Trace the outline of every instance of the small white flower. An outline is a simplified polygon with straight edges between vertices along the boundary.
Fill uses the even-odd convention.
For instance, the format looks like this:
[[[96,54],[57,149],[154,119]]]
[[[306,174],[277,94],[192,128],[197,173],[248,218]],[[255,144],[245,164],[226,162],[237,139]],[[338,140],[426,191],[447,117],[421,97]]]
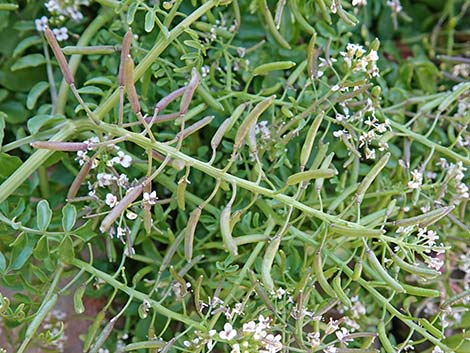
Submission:
[[[137,218],[137,214],[133,212],[128,210],[126,213],[126,217],[130,220],[135,220]]]
[[[35,20],[35,23],[37,31],[41,32],[45,31],[45,29],[48,24],[48,19],[46,16],[42,16],[41,18]]]
[[[111,208],[113,208],[118,203],[117,198],[116,196],[110,193],[107,193],[105,200],[105,203]]]
[[[224,330],[219,332],[219,337],[224,340],[231,340],[235,338],[237,334],[237,330],[233,329],[231,324],[229,323],[225,323],[224,328]]]
[[[283,298],[282,297],[286,292],[283,288],[279,287],[281,288],[278,288],[275,292],[276,297],[279,299]]]
[[[337,352],[337,348],[332,346],[330,346],[326,347],[323,351],[325,353],[335,353]]]
[[[312,332],[307,334],[307,337],[309,341],[312,346],[312,348],[315,348],[319,346],[321,341],[320,340],[320,334],[319,332],[315,332],[315,333]]]
[[[49,0],[46,4],[45,2],[45,7],[47,8],[49,12],[59,11],[61,9],[59,4],[57,0]]]
[[[366,6],[367,4],[367,0],[352,0],[352,6]]]
[[[331,91],[334,92],[338,91],[340,88],[341,87],[337,84],[331,87]]]
[[[156,191],[152,191],[151,193],[145,192],[143,194],[143,199],[144,203],[146,203],[150,205],[155,205],[158,199],[157,194],[156,196]]]
[[[111,174],[105,173],[98,173],[97,176],[98,185],[101,187],[107,186],[111,185],[114,180],[115,180],[115,176]]]
[[[59,41],[63,41],[68,39],[69,38],[68,31],[66,27],[62,27],[58,29],[53,29],[53,32],[58,42]]]
[[[444,352],[439,346],[435,346],[435,347],[432,351],[431,353],[444,353]]]
[[[128,155],[121,151],[119,151],[118,154],[118,156],[112,158],[112,162],[118,164],[120,164],[122,167],[127,168],[131,165],[132,159],[132,157]]]
[[[423,174],[416,169],[411,172],[412,176],[412,180],[407,183],[409,184],[407,184],[410,189],[420,189],[422,185],[423,179]]]
[[[241,353],[240,347],[241,346],[237,343],[233,345],[232,348],[231,353]]]

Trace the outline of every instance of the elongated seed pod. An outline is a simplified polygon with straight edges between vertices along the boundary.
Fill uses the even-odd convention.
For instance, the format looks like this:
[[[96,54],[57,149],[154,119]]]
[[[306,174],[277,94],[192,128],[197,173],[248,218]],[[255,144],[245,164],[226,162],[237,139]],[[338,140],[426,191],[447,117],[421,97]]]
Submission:
[[[197,224],[201,215],[201,211],[202,211],[200,207],[196,207],[191,213],[188,222],[185,233],[184,244],[185,259],[189,262],[192,260],[193,250],[193,245],[195,232]]]
[[[451,93],[445,96],[445,97],[439,105],[438,108],[438,112],[443,112],[455,101],[464,93],[468,92],[470,89],[470,83],[466,82],[468,83],[464,83],[457,85],[459,86],[454,86],[455,88]]]
[[[270,96],[257,104],[244,120],[241,124],[236,134],[234,142],[234,151],[237,151],[245,141],[245,138],[248,133],[251,126],[255,124],[260,115],[271,105],[275,98],[275,96]]]
[[[60,68],[63,74],[65,81],[70,85],[74,85],[74,79],[72,74],[69,68],[66,58],[62,52],[53,32],[46,26],[44,33],[47,40],[58,62]]]
[[[331,25],[332,23],[330,12],[324,0],[318,0],[316,3],[319,5],[321,14],[323,18],[327,23]]]
[[[316,170],[311,170],[294,174],[288,177],[287,181],[287,185],[293,185],[313,179],[322,178],[329,178],[333,177],[337,175],[337,171],[332,169],[314,169]]]
[[[320,286],[326,294],[333,298],[337,298],[338,296],[328,282],[323,272],[323,267],[321,255],[321,251],[317,250],[315,254],[315,258],[313,262],[313,270],[317,280]]]
[[[246,103],[242,103],[235,109],[230,117],[225,120],[224,121],[219,127],[211,140],[211,147],[213,151],[217,148],[222,140],[222,139],[226,132],[230,130],[236,122],[246,108]]]
[[[341,0],[333,0],[336,6],[338,15],[345,23],[351,26],[355,26],[359,23],[358,19],[353,15],[347,12],[345,12],[342,6]]]
[[[395,353],[396,351],[394,347],[392,345],[390,341],[387,336],[386,330],[385,329],[385,325],[383,320],[379,320],[377,328],[378,334],[379,339],[383,349],[384,349],[386,353]]]
[[[307,60],[305,60],[301,62],[289,76],[286,82],[287,86],[289,86],[289,87],[293,86],[299,77],[304,71],[307,66]],[[284,109],[283,113],[285,113],[290,112],[288,108],[284,106],[283,105]]]
[[[331,152],[324,160],[321,165],[320,169],[327,169],[330,165],[334,157],[335,153],[333,152]],[[315,182],[315,189],[317,193],[318,194],[319,194],[323,186],[324,180],[324,178],[317,178]]]
[[[356,148],[349,140],[349,139],[346,134],[341,135],[341,139],[348,149],[352,154],[359,158],[361,158],[361,154],[360,153]]]
[[[182,231],[173,242],[166,252],[159,269],[159,274],[163,273],[169,265],[180,244],[183,240],[185,236],[185,231]]]
[[[86,284],[83,284],[77,288],[74,293],[73,297],[74,309],[77,314],[82,314],[85,310],[82,299],[86,289]]]
[[[301,150],[300,157],[300,170],[303,171],[308,161],[311,154],[313,148],[313,144],[320,125],[323,120],[325,113],[321,112],[313,121],[308,130],[306,138]]]
[[[392,252],[391,255],[395,263],[402,269],[407,272],[424,277],[429,278],[434,278],[440,275],[441,273],[427,267],[417,265],[413,265],[408,263]]]
[[[121,47],[117,45],[98,45],[96,46],[67,46],[62,48],[61,51],[66,55],[76,55],[74,54],[83,55],[104,55],[113,54],[121,51]]]
[[[177,204],[180,209],[184,211],[185,209],[185,193],[188,182],[188,181],[185,175],[178,181],[177,192],[176,190],[177,198],[176,196],[177,202]]]
[[[344,305],[348,308],[352,308],[352,304],[349,298],[344,291],[341,284],[341,277],[342,276],[338,275],[333,279],[332,283],[332,287],[334,291],[342,303]]]
[[[202,316],[202,310],[200,297],[202,284],[203,276],[204,275],[200,275],[197,280],[196,283],[196,285],[194,291],[194,303],[197,313]]]
[[[176,337],[173,337],[163,348],[159,350],[159,353],[168,353],[176,341]]]
[[[264,285],[269,292],[272,292],[274,289],[274,282],[271,275],[271,271],[273,263],[275,256],[278,251],[280,244],[281,240],[281,236],[277,235],[275,238],[270,241],[266,249],[266,251],[262,261],[261,270],[261,278]]]
[[[231,208],[232,204],[229,202],[226,206],[222,211],[220,217],[220,228],[223,241],[225,246],[230,253],[234,256],[238,256],[238,250],[237,245],[232,236],[230,225]]]
[[[325,157],[329,147],[329,143],[325,143],[325,144],[320,142],[320,144],[318,148],[317,154],[316,154],[311,166],[310,169],[318,169],[320,166]],[[328,168],[329,164],[328,165],[326,168]]]
[[[59,151],[83,151],[88,150],[89,144],[82,142],[67,142],[47,141],[38,141],[30,143],[31,147],[41,149],[45,149]]]
[[[365,228],[357,229],[345,227],[337,224],[331,224],[330,229],[334,232],[339,234],[348,236],[367,237],[381,237],[384,233],[385,232],[381,229],[369,229]]]
[[[67,196],[67,200],[70,200],[76,197],[77,194],[80,187],[81,186],[92,167],[94,162],[94,158],[90,158],[85,162],[69,188]]]
[[[313,35],[317,32],[315,30],[303,16],[301,11],[298,7],[297,0],[293,0],[288,2],[289,7],[296,21],[300,26],[304,30],[311,35]]]
[[[357,183],[351,185],[341,192],[330,205],[327,212],[331,214],[332,213],[337,209],[339,205],[340,205],[354,192],[355,192],[359,184]]]
[[[129,205],[133,202],[143,193],[144,183],[142,183],[130,189],[129,189],[127,193],[111,211],[103,220],[100,226],[100,232],[106,232],[121,214],[126,210]]]
[[[361,203],[364,197],[365,193],[377,176],[387,164],[391,155],[389,151],[373,166],[366,176],[361,182],[357,190],[355,198],[357,203]]]
[[[354,281],[356,281],[360,278],[361,278],[363,266],[363,262],[362,259],[359,259],[355,264],[352,276],[351,275],[351,279]]]
[[[431,334],[440,340],[446,339],[443,333],[429,322],[426,318],[419,318],[418,321],[419,324],[424,328]]]
[[[154,117],[147,117],[144,119],[146,123],[160,123],[174,120],[180,116],[180,114],[179,112],[175,112],[175,113],[164,114],[162,115],[158,115]]]
[[[124,67],[125,75],[125,85],[129,101],[131,105],[132,110],[136,114],[140,112],[140,105],[134,81],[134,63],[130,55],[128,55],[125,62],[125,69]]]
[[[310,79],[313,80],[316,78],[318,73],[317,64],[319,54],[319,50],[315,48],[316,42],[316,33],[313,33],[308,45],[307,50],[308,73]]]
[[[180,276],[173,266],[170,266],[170,272],[174,280],[179,283],[181,292],[181,297],[184,297],[187,293],[186,281],[184,280],[182,276]]]
[[[179,140],[188,136],[196,132],[205,126],[211,123],[214,118],[214,116],[206,116],[206,117],[198,121],[186,128],[182,131],[176,134],[176,139]]]
[[[274,20],[269,10],[266,0],[258,0],[258,5],[261,12],[267,24],[269,30],[273,37],[276,41],[278,44],[287,49],[291,49],[289,43],[285,40],[277,29],[275,25]]]
[[[176,90],[171,92],[160,100],[155,106],[154,113],[154,118],[172,102],[177,98],[183,95],[187,88],[188,87],[181,87]]]
[[[161,348],[165,346],[166,342],[162,340],[151,340],[147,341],[143,341],[127,344],[124,348],[124,352],[135,351],[143,349],[157,349]]]
[[[199,84],[199,77],[196,68],[191,69],[191,78],[183,93],[180,105],[180,114],[183,115],[187,112],[191,101],[194,94]]]
[[[225,110],[223,105],[213,97],[210,91],[206,85],[202,81],[201,83],[197,88],[198,93],[199,95],[204,101],[207,105],[211,107],[215,110],[222,112]]]
[[[95,343],[92,346],[89,351],[89,353],[98,353],[99,349],[101,348],[108,338],[112,331],[116,322],[115,318],[114,318],[109,321],[109,322],[103,329],[96,339]]]
[[[125,82],[124,76],[126,75],[124,74],[125,68],[125,63],[130,53],[130,51],[132,40],[133,35],[131,29],[129,29],[126,33],[123,39],[121,51],[120,63],[118,75],[118,80],[119,86],[124,86]]]
[[[258,66],[253,70],[253,74],[254,76],[261,75],[265,75],[269,73],[270,72],[280,70],[286,70],[291,68],[295,66],[296,64],[295,62],[291,61],[277,61],[279,62],[274,62],[263,64]]]
[[[366,246],[366,254],[368,259],[372,266],[379,274],[382,279],[393,289],[397,292],[400,293],[404,293],[406,292],[402,285],[387,272],[383,267],[371,249]]]
[[[87,353],[89,349],[102,323],[105,317],[105,311],[101,310],[96,316],[88,330],[88,332],[85,338],[83,346],[83,351]]]
[[[399,220],[393,222],[392,224],[398,226],[408,226],[417,225],[421,227],[426,227],[438,221],[450,213],[456,206],[449,206],[447,207],[443,207],[417,216]]]
[[[255,125],[251,125],[247,137],[247,142],[251,155],[255,156],[255,160],[259,159],[258,158],[258,153],[256,139],[256,127]]]
[[[277,4],[276,5],[274,20],[277,29],[281,28],[280,27],[280,25],[282,18],[283,11],[286,4],[286,0],[278,0]]]
[[[461,300],[465,298],[470,296],[470,289],[467,289],[455,295],[448,299],[443,303],[441,304],[441,308],[446,308],[455,304]]]

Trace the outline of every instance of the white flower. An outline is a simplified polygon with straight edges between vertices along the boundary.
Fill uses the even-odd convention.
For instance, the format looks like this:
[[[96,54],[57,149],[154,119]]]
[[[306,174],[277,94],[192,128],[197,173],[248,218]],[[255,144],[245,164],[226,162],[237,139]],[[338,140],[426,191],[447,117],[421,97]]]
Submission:
[[[412,176],[412,180],[407,183],[409,184],[407,184],[410,189],[420,189],[422,185],[423,179],[423,174],[416,169],[411,172]]]
[[[219,337],[224,340],[231,340],[235,338],[237,334],[237,331],[233,329],[231,324],[229,323],[225,323],[224,328],[224,330],[219,332]]]
[[[80,166],[82,166],[88,159],[87,152],[85,151],[77,151],[77,156],[76,160],[78,161]]]
[[[67,6],[66,11],[73,20],[78,22],[79,21],[83,19],[83,14],[79,11],[75,9],[72,7],[68,7]]]
[[[333,320],[330,316],[330,319],[327,327],[325,331],[325,334],[326,336],[338,330],[339,326],[339,321],[337,320]]]
[[[237,343],[233,345],[232,348],[231,353],[241,353],[240,349],[240,345]]]
[[[320,345],[320,334],[319,332],[315,332],[315,333],[312,332],[307,334],[307,337],[309,341],[312,346],[312,348],[315,348]]]
[[[137,218],[137,214],[133,212],[128,210],[126,213],[126,217],[130,220],[135,220]]]
[[[439,271],[442,267],[444,265],[444,261],[442,260],[438,257],[429,257],[425,260],[426,262],[428,267],[437,271]]]
[[[340,342],[344,343],[348,341],[352,341],[352,339],[348,337],[350,333],[349,332],[346,328],[342,327],[340,331],[336,331],[335,333],[337,338]]]
[[[48,24],[48,19],[46,16],[42,16],[41,18],[35,20],[35,23],[37,31],[41,32],[45,31],[45,29]]]
[[[263,343],[267,344],[266,345],[265,347],[269,353],[274,353],[279,351],[282,350],[283,346],[281,342],[282,336],[279,334],[275,336],[271,334],[269,334],[263,339]]]
[[[58,29],[53,29],[53,32],[58,42],[59,41],[63,41],[68,39],[69,38],[68,33],[68,31],[66,27],[62,27]]]
[[[118,203],[117,198],[116,196],[110,193],[107,193],[105,200],[105,203],[111,208],[113,208]]]
[[[106,173],[98,173],[97,176],[98,185],[101,187],[108,186],[116,179],[114,175]]]
[[[152,191],[151,193],[145,192],[143,194],[143,199],[144,203],[151,205],[155,205],[158,198],[156,194],[156,191]]]
[[[131,165],[132,159],[132,157],[128,155],[121,151],[119,151],[118,154],[118,156],[112,158],[112,162],[118,164],[120,164],[122,167],[127,168]]]
[[[337,348],[332,346],[330,346],[326,347],[323,351],[325,353],[335,353],[337,352]]]
[[[123,174],[120,174],[119,178],[117,180],[117,185],[125,188],[129,185],[129,181],[127,175]]]
[[[279,287],[281,288],[278,288],[275,292],[276,297],[279,299],[283,298],[282,297],[286,292],[283,288]]]
[[[352,0],[352,6],[366,6],[367,4],[367,0]]]
[[[46,4],[45,2],[45,7],[47,8],[49,12],[59,11],[61,9],[59,4],[57,0],[49,0]]]
[[[444,353],[444,352],[439,346],[435,346],[435,347],[432,351],[431,353]]]

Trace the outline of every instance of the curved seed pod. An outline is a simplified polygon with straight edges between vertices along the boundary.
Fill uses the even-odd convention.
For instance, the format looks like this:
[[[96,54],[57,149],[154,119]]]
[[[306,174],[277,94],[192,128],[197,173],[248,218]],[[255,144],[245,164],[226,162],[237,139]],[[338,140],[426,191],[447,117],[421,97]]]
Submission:
[[[111,211],[103,220],[100,226],[100,232],[106,232],[121,214],[126,210],[129,205],[133,202],[143,193],[144,183],[142,183],[130,189],[129,189],[127,193]]]
[[[177,98],[183,95],[186,90],[186,87],[183,87],[171,92],[166,96],[161,99],[155,106],[154,113],[154,120],[160,111],[161,112],[164,109],[172,102]]]
[[[336,5],[338,16],[347,24],[351,26],[356,26],[359,22],[359,20],[353,15],[347,12],[345,12],[342,6],[341,0],[334,0],[335,5]]]
[[[393,225],[400,226],[408,226],[417,225],[421,227],[426,227],[438,221],[450,213],[456,206],[447,206],[449,207],[444,207],[422,214],[417,216],[399,220],[392,222]]]
[[[304,144],[303,144],[300,155],[300,170],[303,171],[310,157],[313,146],[314,141],[320,125],[326,113],[321,112],[313,121],[307,133]]]
[[[334,157],[335,153],[333,152],[331,152],[324,160],[321,165],[320,169],[327,169],[330,165]],[[324,178],[317,178],[315,182],[315,189],[317,193],[318,194],[319,194],[323,186],[324,180]]]
[[[45,149],[59,151],[83,151],[88,150],[89,144],[82,142],[67,142],[47,141],[38,141],[30,143],[30,147],[41,149]]]
[[[394,253],[392,251],[391,255],[395,263],[402,269],[407,272],[428,278],[434,278],[440,275],[441,273],[427,267],[416,265],[412,265],[406,262]]]
[[[184,176],[178,181],[177,192],[177,203],[179,208],[184,211],[185,209],[185,193],[188,182],[188,181],[186,176]]]
[[[313,28],[303,16],[301,11],[298,7],[297,0],[292,0],[288,2],[289,7],[296,21],[300,26],[304,30],[308,33],[312,35],[316,33],[315,29]]]
[[[237,256],[238,252],[237,245],[232,236],[230,226],[231,206],[231,202],[222,210],[220,217],[220,228],[223,241],[225,246],[228,250],[233,256]]]
[[[369,229],[365,228],[359,229],[348,228],[340,225],[335,224],[331,224],[330,227],[332,231],[339,234],[348,236],[369,237],[378,237],[382,236],[385,232],[384,230],[380,229]]]
[[[188,110],[190,103],[195,92],[199,84],[199,77],[196,68],[193,68],[191,72],[191,78],[182,95],[181,103],[180,104],[180,115],[184,115]]]
[[[236,134],[234,142],[234,151],[237,151],[245,141],[245,138],[249,131],[251,126],[255,124],[260,115],[271,105],[275,98],[274,95],[265,99],[257,104],[244,120],[241,124]]]
[[[279,62],[274,62],[263,64],[258,66],[253,70],[253,74],[254,76],[261,75],[265,75],[269,73],[270,72],[280,70],[286,70],[291,68],[295,66],[296,64],[295,62],[291,61],[277,61]]]
[[[355,198],[357,203],[361,203],[364,197],[365,193],[377,176],[387,164],[391,155],[389,151],[374,165],[362,181],[359,186],[357,190]]]
[[[318,0],[317,3],[319,5],[321,14],[323,18],[327,23],[331,25],[332,23],[330,12],[324,0]]]
[[[279,29],[282,18],[284,8],[286,4],[286,0],[278,0],[276,7],[274,19],[275,24],[277,29]]]
[[[196,285],[194,291],[194,303],[196,310],[198,313],[198,314],[202,316],[202,309],[201,302],[200,298],[203,275],[200,275],[197,280]]]
[[[211,123],[214,118],[214,116],[208,116],[198,121],[176,134],[176,139],[179,140],[182,138],[185,138],[199,130],[205,126]]]
[[[287,80],[286,83],[289,87],[293,86],[299,77],[303,72],[307,66],[307,60],[305,60],[300,63],[290,75]],[[289,111],[292,114],[287,107],[283,106],[284,109],[283,114],[287,113],[288,115]]]
[[[332,169],[314,169],[316,170],[311,170],[294,174],[288,177],[287,181],[287,185],[293,185],[313,179],[324,178],[329,178],[333,177],[337,175],[337,171]]]
[[[446,339],[443,333],[429,322],[426,318],[419,318],[418,321],[419,324],[424,328],[431,334],[440,340]]]
[[[356,281],[361,277],[362,273],[363,263],[362,259],[359,259],[355,264],[353,273],[351,277],[352,280],[355,281]]]
[[[130,55],[128,55],[125,62],[125,66],[124,70],[125,74],[125,85],[129,101],[130,101],[131,107],[134,113],[140,113],[140,105],[134,82],[134,63]]]
[[[352,304],[350,300],[344,291],[341,285],[341,277],[342,276],[338,275],[333,279],[332,284],[332,286],[335,292],[342,303],[344,305],[349,308],[351,308]]]
[[[317,250],[315,254],[315,258],[313,264],[313,270],[317,280],[320,286],[326,294],[333,298],[337,298],[338,296],[328,282],[323,272],[323,267],[321,255],[321,251]]]
[[[105,317],[105,311],[101,310],[95,317],[95,318],[92,324],[88,329],[88,333],[85,338],[83,346],[83,351],[86,352],[88,351],[94,339],[99,328]]]
[[[185,258],[189,263],[192,259],[193,249],[194,236],[197,224],[201,215],[201,211],[202,211],[200,207],[196,207],[191,213],[185,232],[184,245]]]
[[[274,289],[274,282],[271,276],[271,270],[272,266],[275,256],[278,251],[280,244],[281,240],[281,236],[277,235],[274,239],[272,239],[269,243],[266,249],[265,255],[264,255],[261,267],[261,278],[264,285],[269,292],[272,292]]]
[[[106,341],[110,334],[113,329],[116,322],[115,318],[114,318],[109,321],[109,322],[103,329],[102,331],[91,348],[90,347],[89,353],[98,353],[99,350]]]
[[[230,117],[225,120],[224,121],[219,127],[213,137],[211,141],[211,147],[213,151],[217,148],[222,140],[222,139],[226,132],[230,130],[244,111],[246,107],[246,103],[242,103],[235,109]]]
[[[53,32],[46,26],[44,33],[47,40],[58,62],[60,68],[63,74],[65,81],[70,85],[74,85],[74,79],[72,74],[68,66],[68,64],[64,55],[62,52]]]
[[[77,288],[74,293],[73,299],[75,312],[78,314],[82,314],[85,310],[85,308],[83,304],[82,299],[86,289],[86,284],[83,284]]]
[[[307,49],[308,74],[310,79],[313,80],[317,78],[318,70],[317,63],[319,54],[319,50],[315,48],[316,42],[316,32],[314,32],[309,42]]]
[[[382,279],[393,289],[397,292],[400,293],[404,293],[406,292],[402,285],[395,279],[384,269],[379,261],[373,252],[370,248],[366,246],[366,254],[372,267],[377,271]]]
[[[118,80],[119,86],[124,86],[125,82],[125,78],[124,80],[125,74],[125,63],[130,53],[131,43],[132,45],[132,39],[133,35],[131,29],[129,29],[126,33],[123,39],[121,51],[120,66],[119,65]]]
[[[467,289],[450,298],[443,303],[441,304],[441,308],[445,308],[455,304],[464,298],[470,296],[470,289]]]
[[[392,345],[390,341],[387,336],[386,330],[385,329],[385,325],[383,320],[379,320],[377,328],[379,340],[386,353],[395,353],[396,351],[394,347]]]
[[[80,187],[91,169],[93,165],[94,159],[90,157],[83,165],[81,169],[75,178],[70,187],[67,196],[67,200],[69,200],[75,198],[77,194]]]
[[[269,10],[266,0],[258,0],[258,5],[260,10],[264,17],[270,32],[278,44],[287,49],[291,49],[289,43],[285,40],[277,29],[275,25],[274,20]]]
[[[206,85],[202,81],[201,83],[197,88],[198,93],[199,95],[207,105],[211,107],[215,110],[222,112],[225,110],[223,105],[213,97],[210,91]]]
[[[170,272],[175,281],[179,283],[181,292],[180,295],[181,298],[185,296],[187,293],[187,289],[186,282],[181,275],[177,272],[173,266],[170,266]]]

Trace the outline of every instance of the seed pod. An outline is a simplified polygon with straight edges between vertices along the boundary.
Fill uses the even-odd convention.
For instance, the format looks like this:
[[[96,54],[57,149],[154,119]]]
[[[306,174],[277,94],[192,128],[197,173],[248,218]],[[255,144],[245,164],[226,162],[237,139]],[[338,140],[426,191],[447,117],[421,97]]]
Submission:
[[[321,141],[317,152],[310,168],[313,169],[318,169],[320,166],[325,157],[329,147],[329,143],[322,144]],[[329,165],[326,167],[327,168]]]
[[[195,92],[199,84],[199,77],[196,68],[193,68],[191,72],[191,78],[182,95],[181,103],[180,104],[180,115],[184,115],[188,110],[190,103]]]
[[[178,273],[174,268],[173,266],[170,266],[170,272],[174,280],[179,283],[181,291],[181,298],[185,296],[187,293],[187,289],[186,282]]]
[[[144,228],[147,234],[150,234],[151,230],[152,223],[151,210],[152,206],[147,202],[143,202],[143,214]],[[143,191],[149,194],[152,192],[151,187],[151,183],[149,183],[144,186],[144,190]]]
[[[163,348],[159,350],[159,353],[168,353],[176,341],[176,337],[173,337]]]
[[[294,174],[288,177],[287,181],[287,185],[293,185],[307,181],[309,181],[312,179],[325,178],[329,178],[333,177],[337,175],[337,171],[332,169],[314,169],[316,170],[311,170]]]
[[[271,105],[275,98],[275,96],[270,96],[257,104],[254,108],[248,115],[241,124],[236,134],[234,142],[234,151],[236,151],[241,147],[244,142],[245,138],[249,131],[251,126],[255,124],[260,115]]]
[[[140,113],[140,105],[134,82],[134,63],[130,55],[128,55],[125,62],[125,66],[124,70],[125,74],[125,85],[129,101],[130,101],[131,107],[134,113]]]
[[[154,113],[154,117],[155,119],[158,114],[158,113],[165,109],[167,106],[177,98],[183,95],[187,88],[188,87],[182,87],[168,94],[168,95],[164,97],[155,105]]]
[[[321,251],[317,250],[315,254],[315,258],[313,264],[313,270],[317,280],[320,286],[326,294],[333,298],[337,298],[337,295],[333,289],[328,282],[323,272],[323,267],[321,255]]]
[[[383,349],[384,349],[386,353],[394,353],[397,351],[395,350],[387,336],[387,334],[385,328],[384,320],[379,320],[377,328],[378,336]]]
[[[275,25],[274,20],[269,10],[266,0],[258,0],[258,6],[260,10],[263,15],[266,22],[269,30],[273,37],[276,41],[278,44],[287,49],[291,49],[289,43],[285,40],[277,29]]]
[[[426,318],[419,318],[418,321],[419,324],[424,328],[432,335],[438,339],[441,340],[445,339],[445,337],[443,333],[438,329],[431,324]]]
[[[258,66],[253,70],[253,74],[254,76],[261,75],[265,75],[272,71],[285,70],[289,69],[296,65],[296,63],[292,61],[277,61],[279,62],[274,62],[263,64]]]
[[[431,225],[438,221],[450,213],[456,206],[447,206],[449,207],[444,207],[413,217],[407,218],[392,222],[393,225],[398,226],[405,226],[403,227],[417,225],[420,227],[426,227]]]
[[[320,169],[327,169],[330,165],[334,157],[335,153],[333,152],[331,152],[324,160],[321,165]],[[323,178],[317,178],[315,182],[315,189],[318,195],[320,193],[323,186],[324,180]]]
[[[230,130],[246,108],[246,104],[242,103],[233,111],[232,115],[223,122],[219,127],[213,137],[211,141],[211,146],[214,155],[212,159],[215,158],[215,151],[219,145],[222,139],[226,132]]]
[[[62,52],[53,32],[46,26],[44,33],[47,40],[58,62],[60,68],[63,74],[65,81],[70,85],[74,85],[74,79],[64,55]]]
[[[247,140],[248,145],[251,155],[255,157],[255,160],[259,160],[258,157],[258,153],[256,139],[256,127],[255,125],[251,125],[251,126],[248,133]]]
[[[224,244],[227,249],[233,256],[237,256],[238,252],[237,245],[232,236],[230,225],[231,207],[232,205],[230,201],[226,206],[221,213],[220,218],[220,228],[222,237]]]
[[[330,227],[332,231],[339,234],[348,236],[367,237],[381,237],[385,232],[381,229],[366,229],[368,228],[355,229],[346,227],[336,224],[331,224]]]
[[[320,125],[325,115],[322,111],[313,121],[308,130],[306,138],[301,150],[300,157],[300,170],[303,171],[308,161],[312,151],[314,141]]]
[[[341,285],[341,277],[342,276],[338,275],[333,279],[332,284],[332,285],[334,292],[335,292],[342,303],[344,305],[348,308],[352,308],[352,304],[350,300],[344,291]]]
[[[188,262],[192,261],[194,236],[197,224],[201,215],[201,211],[202,211],[200,207],[196,207],[191,213],[186,229],[185,234],[185,245],[184,247],[185,257]]]
[[[150,350],[155,349],[159,349],[165,346],[166,342],[158,339],[159,340],[155,340],[143,341],[127,344],[124,348],[124,352],[135,351],[144,349],[148,349]]]
[[[317,3],[319,5],[321,14],[324,20],[330,25],[332,24],[332,22],[329,10],[326,4],[325,5],[325,0],[318,0]]]
[[[393,289],[397,292],[400,293],[404,293],[406,292],[402,285],[395,279],[384,269],[379,261],[371,249],[366,246],[366,254],[372,266],[379,274],[382,279]]]
[[[412,265],[408,263],[392,252],[391,255],[395,263],[402,269],[407,272],[424,277],[429,278],[434,278],[440,275],[441,273],[427,267],[416,265]]]
[[[105,311],[101,310],[95,317],[95,318],[91,326],[89,327],[88,332],[85,338],[83,346],[83,351],[86,352],[88,351],[94,339],[99,328],[105,317]]]
[[[100,226],[100,232],[106,232],[121,214],[126,210],[129,205],[133,202],[143,193],[144,183],[142,183],[130,189],[129,189],[127,193],[111,211],[103,220]]]
[[[275,256],[278,251],[280,244],[281,240],[281,236],[277,235],[275,238],[270,241],[266,249],[265,255],[264,255],[261,267],[261,278],[264,285],[269,292],[272,292],[274,289],[274,282],[271,276],[271,270],[272,266]]]
[[[184,176],[178,181],[177,192],[177,204],[180,209],[184,211],[185,209],[185,193],[188,182],[188,181],[186,176]]]
[[[178,140],[183,139],[192,134],[196,132],[205,126],[211,123],[214,118],[214,116],[208,116],[198,121],[176,134],[176,140]]]
[[[347,24],[351,26],[356,26],[359,22],[359,21],[355,16],[348,12],[345,12],[342,6],[341,0],[334,0],[335,5],[336,5],[338,16]]]
[[[86,289],[86,284],[83,284],[77,288],[74,293],[73,299],[75,312],[78,314],[82,314],[85,310],[85,308],[83,304],[82,299]]]
[[[341,192],[338,196],[330,205],[328,208],[327,213],[332,214],[338,207],[340,205],[356,190],[359,184],[357,183],[356,183],[351,185]]]
[[[122,44],[121,53],[120,65],[119,67],[118,80],[119,86],[124,86],[125,82],[124,78],[125,74],[125,63],[130,53],[131,43],[132,45],[132,39],[133,35],[131,29],[129,29],[126,33],[123,40]]]
[[[89,353],[98,353],[99,350],[103,345],[106,341],[110,334],[113,329],[116,322],[115,318],[114,318],[109,321],[109,322],[103,329],[102,331],[91,348],[90,347]]]
[[[286,0],[278,0],[276,7],[274,19],[275,24],[277,29],[279,29],[282,18],[283,11],[286,4]]]
[[[196,285],[194,291],[194,303],[197,313],[202,316],[202,310],[200,296],[203,277],[203,275],[200,275],[197,280]]]
[[[79,142],[67,142],[47,141],[38,141],[30,143],[31,147],[41,149],[45,149],[59,151],[86,151],[89,146],[87,143]]]
[[[184,229],[177,237],[173,242],[169,248],[168,248],[160,266],[159,270],[159,274],[163,273],[167,267],[168,267],[171,262],[171,260],[176,252],[180,244],[185,236],[186,232]]]
[[[206,85],[202,81],[201,83],[197,88],[198,93],[199,95],[207,105],[211,107],[215,110],[222,112],[225,110],[223,105],[213,97],[210,91]]]
[[[391,155],[389,151],[374,165],[360,184],[357,190],[355,198],[357,203],[361,203],[364,197],[365,193],[377,176],[387,164]]]
[[[363,263],[362,259],[359,259],[355,264],[353,273],[351,277],[352,280],[355,281],[356,281],[361,277],[362,273]]]
[[[89,158],[83,165],[81,169],[75,178],[70,187],[67,196],[67,200],[70,200],[76,197],[77,194],[80,187],[88,174],[92,167],[94,162],[94,158]]]

